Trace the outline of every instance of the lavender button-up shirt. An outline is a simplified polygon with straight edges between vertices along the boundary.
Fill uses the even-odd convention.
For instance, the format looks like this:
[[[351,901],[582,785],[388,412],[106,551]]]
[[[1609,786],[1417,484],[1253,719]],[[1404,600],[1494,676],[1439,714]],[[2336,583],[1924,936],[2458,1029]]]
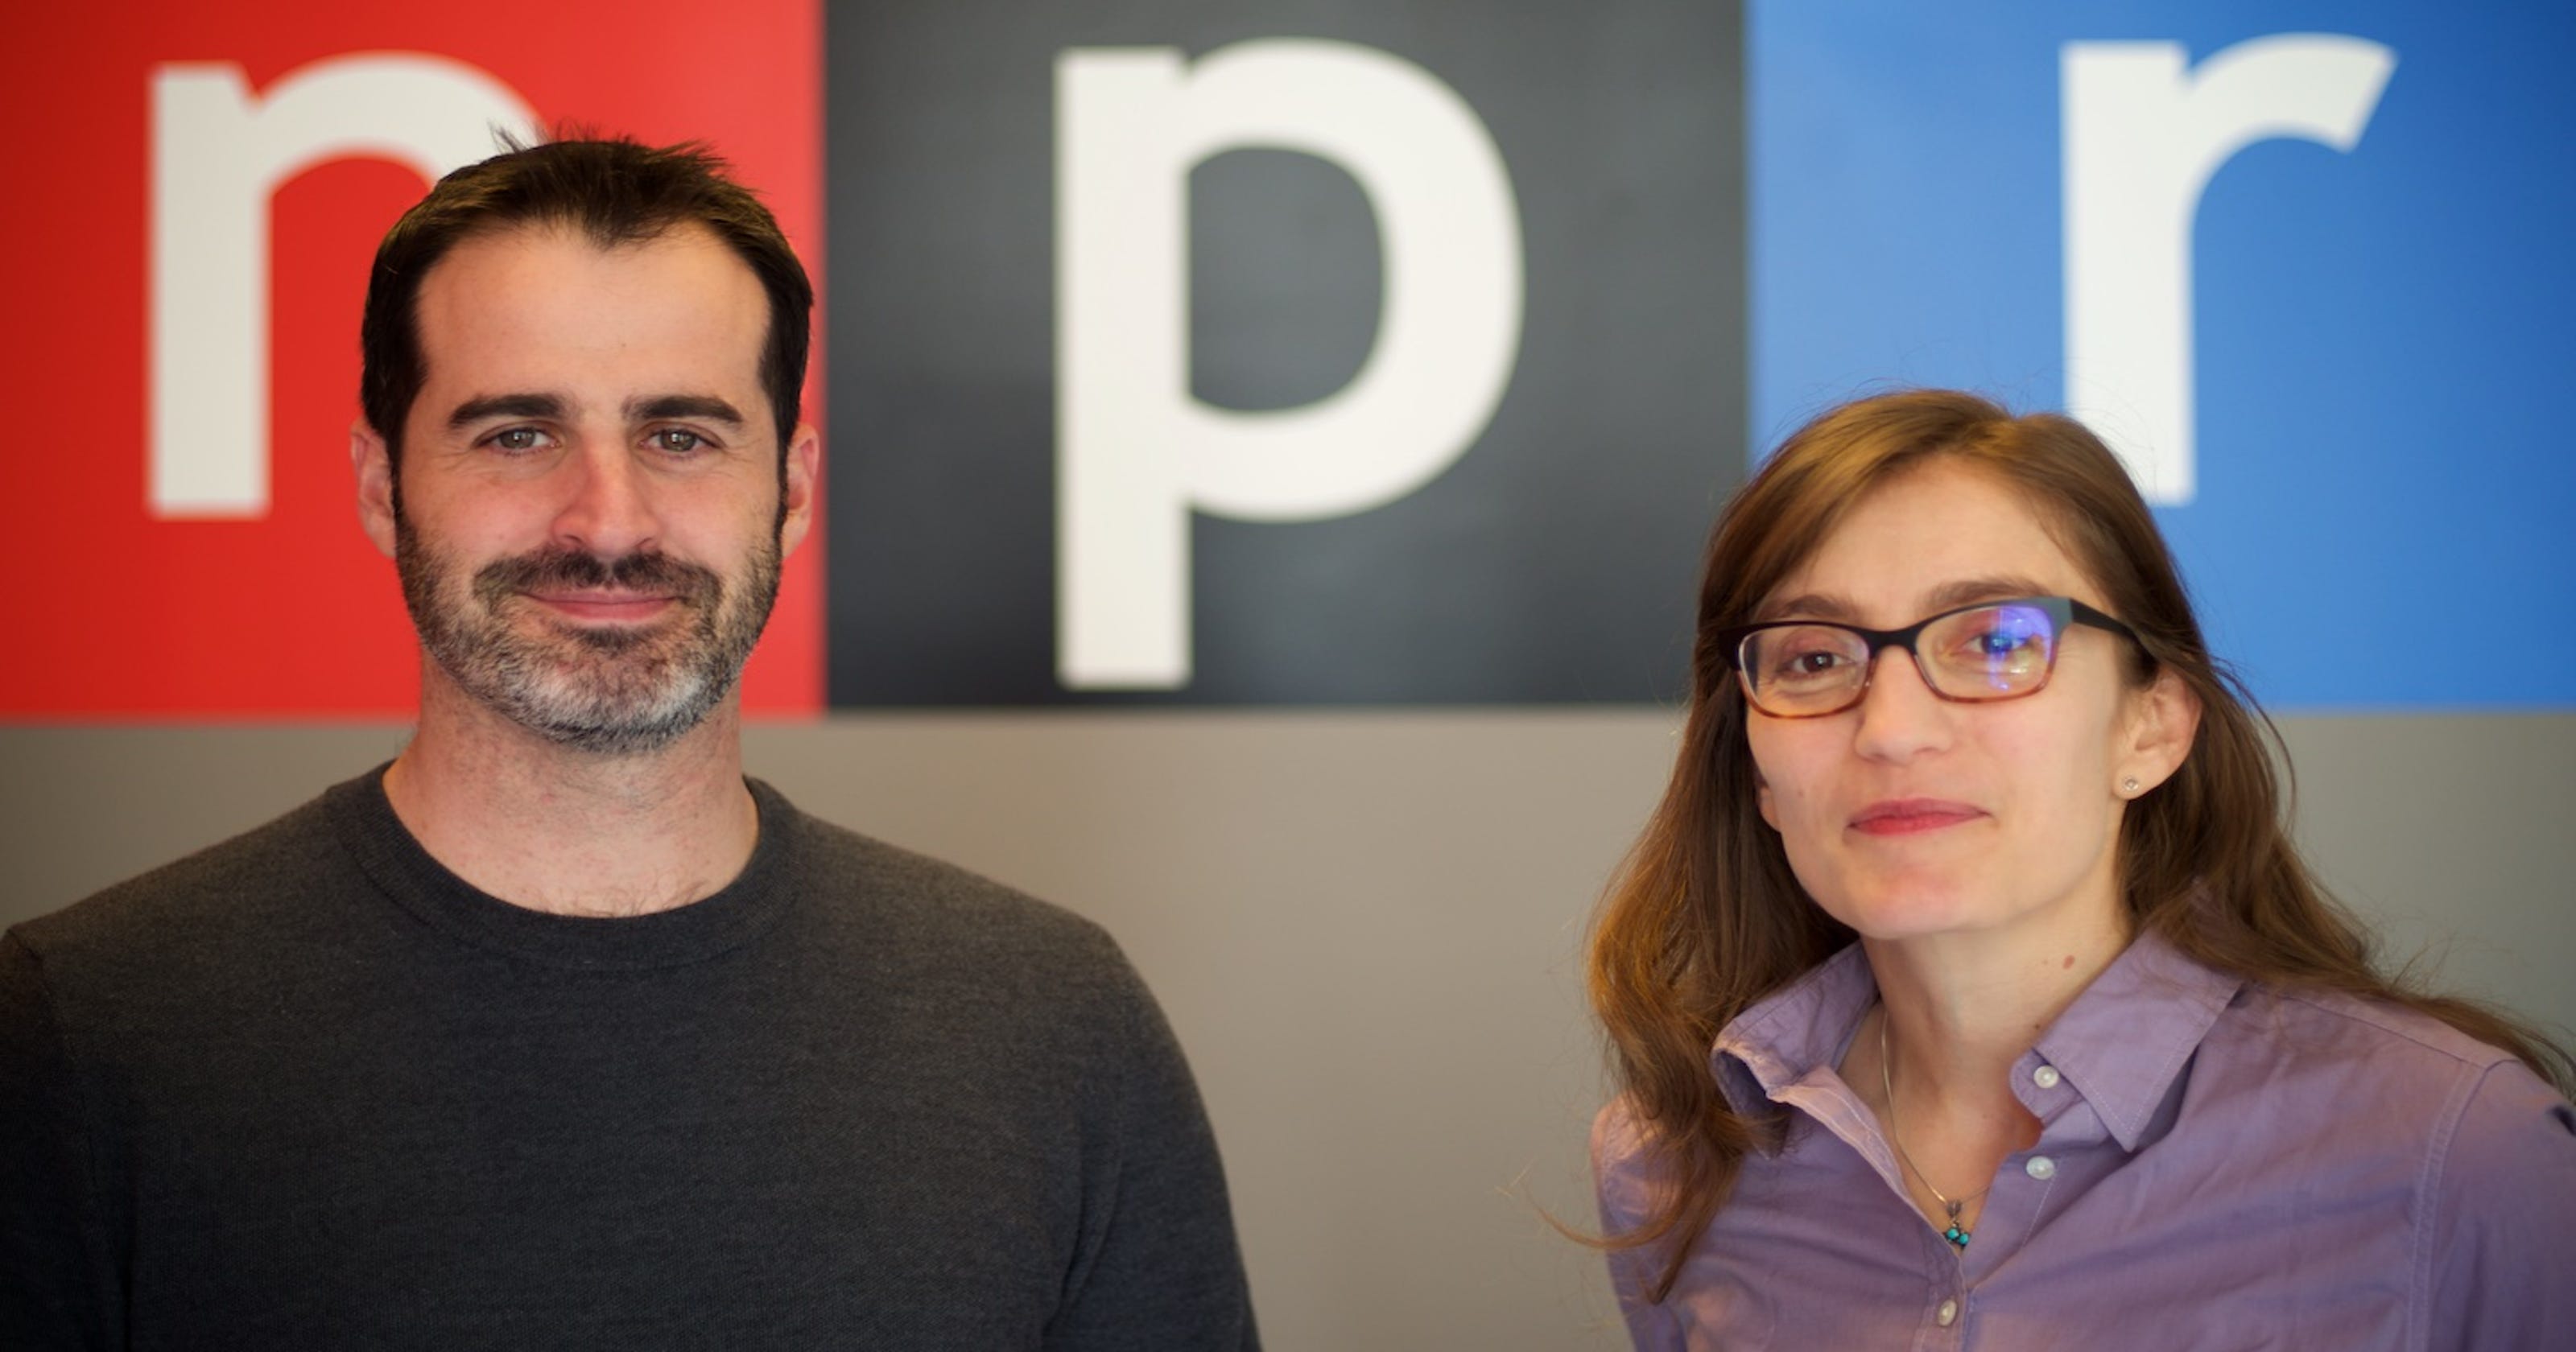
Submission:
[[[1775,1103],[1790,1110],[1785,1149],[1747,1158],[1731,1198],[1699,1237],[1667,1302],[1643,1300],[1659,1257],[1653,1248],[1613,1254],[1611,1274],[1639,1349],[1973,1349],[2194,1350],[2576,1349],[2576,1110],[2513,1058],[2411,1010],[2336,996],[2276,993],[2200,967],[2151,935],[2138,938],[2013,1066],[2014,1092],[2043,1125],[2037,1144],[2004,1160],[1966,1250],[1954,1250],[1911,1204],[1877,1120],[1835,1070],[1876,990],[1864,951],[1850,947],[1730,1023],[1711,1058],[1723,1091],[1740,1112]],[[1595,1122],[1594,1159],[1605,1225],[1615,1234],[1643,1218],[1653,1185],[1639,1154],[1639,1123],[1616,1101]]]

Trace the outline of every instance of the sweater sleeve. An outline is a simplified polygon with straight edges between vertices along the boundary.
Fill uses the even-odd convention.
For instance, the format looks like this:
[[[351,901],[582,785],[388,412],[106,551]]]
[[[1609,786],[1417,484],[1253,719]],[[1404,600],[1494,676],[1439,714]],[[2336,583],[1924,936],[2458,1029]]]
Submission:
[[[2453,1132],[2434,1162],[2436,1193],[2423,1251],[2431,1285],[2428,1338],[2413,1344],[2447,1352],[2452,1349],[2576,1347],[2576,1283],[2568,1282],[2570,1255],[2576,1253],[2576,1109],[2517,1061],[2507,1061],[2486,1069],[2468,1097]]]
[[[1106,1057],[1114,1068],[1097,1082],[1103,1137],[1083,1172],[1084,1241],[1044,1345],[1053,1352],[1176,1352],[1257,1349],[1258,1341],[1221,1163],[1197,1089],[1172,1031],[1144,985],[1112,946],[1121,1011],[1104,1025],[1122,1035]]]
[[[101,1212],[94,1146],[62,1029],[53,1013],[40,960],[17,935],[0,938],[0,1347],[31,1351],[122,1346],[124,1338],[115,1275],[122,1267],[108,1252],[109,1225]]]

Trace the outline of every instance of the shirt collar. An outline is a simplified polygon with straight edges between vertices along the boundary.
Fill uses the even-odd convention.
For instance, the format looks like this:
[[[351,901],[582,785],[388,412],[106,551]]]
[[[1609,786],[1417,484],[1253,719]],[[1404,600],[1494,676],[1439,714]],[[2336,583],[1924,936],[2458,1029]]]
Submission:
[[[2242,984],[2240,979],[2202,966],[2153,933],[2139,934],[2038,1039],[2033,1048],[2084,1096],[2123,1149],[2134,1151],[2174,1079]],[[1745,1010],[1722,1030],[1711,1053],[1712,1074],[1738,1114],[1753,1115],[1815,1071],[1838,1061],[1853,1030],[1876,997],[1875,981],[1863,949],[1856,942]]]
[[[2123,1148],[2135,1152],[2149,1123],[2177,1076],[2243,983],[2240,978],[2204,967],[2151,932],[2140,934],[2039,1038],[2033,1050],[2082,1093]]]
[[[1863,949],[1855,942],[1741,1013],[1722,1030],[1712,1052],[1712,1071],[1738,1115],[1759,1115],[1766,1103],[1819,1068],[1836,1062],[1851,1032],[1876,998],[1875,981]]]

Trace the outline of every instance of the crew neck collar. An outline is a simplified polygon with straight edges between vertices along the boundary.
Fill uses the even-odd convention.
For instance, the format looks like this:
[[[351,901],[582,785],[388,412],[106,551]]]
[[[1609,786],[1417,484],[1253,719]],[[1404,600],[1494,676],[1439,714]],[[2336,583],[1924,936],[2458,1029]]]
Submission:
[[[566,916],[519,906],[478,890],[436,860],[403,825],[383,790],[384,765],[327,791],[323,800],[337,835],[367,876],[400,908],[456,941],[543,965],[580,970],[647,970],[695,963],[741,947],[774,923],[792,899],[786,880],[798,840],[798,815],[779,793],[758,780],[745,779],[758,812],[758,836],[750,858],[736,878],[706,898],[663,911],[632,917]]]

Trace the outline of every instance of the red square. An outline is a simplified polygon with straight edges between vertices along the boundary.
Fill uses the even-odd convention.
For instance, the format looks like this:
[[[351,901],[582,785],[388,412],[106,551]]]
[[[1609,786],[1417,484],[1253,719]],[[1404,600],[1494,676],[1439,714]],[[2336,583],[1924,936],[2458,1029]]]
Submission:
[[[267,253],[267,483],[247,515],[176,517],[153,508],[155,161],[155,99],[175,67],[237,77],[261,112],[289,105],[275,97],[334,75],[348,82],[320,119],[212,118],[188,124],[225,155],[364,132],[347,91],[409,68],[495,82],[549,125],[712,145],[768,203],[821,284],[820,8],[816,0],[744,0],[719,6],[663,0],[526,5],[464,0],[441,4],[195,2],[105,6],[13,6],[0,21],[0,47],[23,57],[3,98],[16,126],[41,129],[12,148],[20,205],[0,219],[12,300],[0,347],[19,418],[14,490],[0,497],[0,560],[10,660],[0,664],[0,715],[41,719],[403,716],[416,705],[418,658],[392,566],[359,533],[346,443],[357,408],[359,310],[376,239],[427,187],[417,170],[361,151],[329,157],[278,182],[248,246]],[[790,558],[777,608],[743,683],[748,709],[812,714],[822,706],[822,532]],[[218,409],[172,408],[176,446],[195,423],[241,425]],[[224,337],[176,325],[163,338],[221,357]],[[222,192],[169,195],[196,230]],[[805,393],[808,417],[820,424],[820,334]],[[256,176],[212,156],[210,180],[248,182]]]

